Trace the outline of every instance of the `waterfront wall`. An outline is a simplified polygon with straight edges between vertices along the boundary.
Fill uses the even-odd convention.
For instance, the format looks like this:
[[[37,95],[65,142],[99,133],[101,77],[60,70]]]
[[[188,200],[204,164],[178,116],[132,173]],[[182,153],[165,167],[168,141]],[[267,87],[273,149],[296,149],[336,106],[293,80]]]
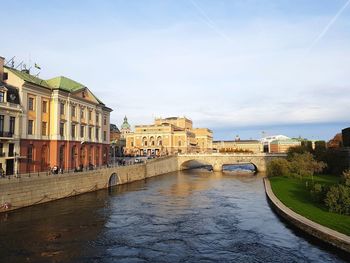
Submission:
[[[145,163],[126,166],[122,166],[75,173],[69,173],[54,175],[50,175],[43,173],[21,176],[22,178],[0,179],[0,212],[8,211],[24,207],[51,201],[97,190],[107,188],[110,184],[114,185],[123,184],[179,170],[178,169],[178,162],[176,156],[168,156],[162,158],[150,160]],[[110,177],[114,174],[114,180]]]
[[[349,253],[350,253],[350,237],[346,235],[321,225],[306,218],[296,213],[283,204],[274,194],[272,190],[270,182],[268,178],[264,178],[264,182],[265,190],[267,196],[275,211],[281,216],[296,227],[300,229],[310,235],[320,240]]]

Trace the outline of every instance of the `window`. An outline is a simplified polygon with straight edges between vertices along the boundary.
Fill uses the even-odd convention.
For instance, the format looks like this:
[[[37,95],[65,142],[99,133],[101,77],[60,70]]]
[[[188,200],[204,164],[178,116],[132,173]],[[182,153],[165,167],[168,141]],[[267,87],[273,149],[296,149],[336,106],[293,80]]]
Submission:
[[[34,111],[34,98],[33,97],[29,97],[28,102],[28,110],[33,111]]]
[[[84,138],[84,134],[85,128],[82,124],[80,127],[80,137],[83,138]]]
[[[92,112],[93,111],[89,110],[88,117],[89,121],[93,120],[92,119]]]
[[[181,141],[178,141],[178,146],[181,146]]]
[[[107,125],[107,119],[108,118],[104,117],[104,125]]]
[[[75,132],[76,128],[75,124],[72,124],[71,129],[71,134],[72,138],[75,138]]]
[[[131,142],[131,147],[134,147],[134,142]]]
[[[34,122],[33,120],[28,120],[28,135],[33,135],[33,130],[34,126],[33,128]]]
[[[84,109],[81,109],[81,110],[80,114],[81,112],[80,117],[82,119],[84,119],[84,113],[85,115]]]
[[[72,106],[72,117],[75,117],[76,115],[76,106]]]
[[[66,104],[62,103],[60,105],[60,114],[63,115],[65,114],[65,105]]]
[[[62,122],[60,122],[60,136],[64,136],[64,123]]]
[[[99,121],[99,115],[100,114],[96,113],[96,123],[100,122]]]
[[[3,133],[4,129],[4,115],[0,115],[0,132]]]
[[[89,133],[88,131],[89,135],[88,133],[89,137],[90,141],[92,138],[92,127],[89,127]]]
[[[96,140],[99,140],[99,128],[96,128],[96,135],[95,133],[96,136]]]
[[[33,145],[29,145],[31,146],[28,146],[27,153],[27,157],[28,163],[31,163],[33,160]]]
[[[14,134],[15,130],[15,117],[10,117],[10,119],[9,130],[10,134]]]
[[[43,101],[42,104],[42,111],[43,113],[47,113],[47,101]]]
[[[0,102],[4,102],[5,100],[5,93],[4,92],[0,92]]]
[[[0,157],[4,157],[3,148],[3,143],[0,143]]]
[[[104,141],[108,140],[107,139],[107,132],[105,130],[103,135],[104,137]]]
[[[45,136],[47,135],[47,122],[42,122],[42,135]]]

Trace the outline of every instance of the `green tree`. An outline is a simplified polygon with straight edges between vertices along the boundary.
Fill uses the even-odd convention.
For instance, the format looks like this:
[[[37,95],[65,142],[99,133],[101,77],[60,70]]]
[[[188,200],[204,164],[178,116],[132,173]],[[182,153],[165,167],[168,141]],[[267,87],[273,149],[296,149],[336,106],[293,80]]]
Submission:
[[[320,162],[316,161],[311,153],[307,152],[299,154],[300,153],[293,153],[289,158],[290,168],[290,172],[300,177],[313,176],[315,172],[316,173],[322,172],[326,165],[324,162]]]
[[[285,159],[280,158],[272,160],[267,164],[267,176],[285,176],[289,174],[289,162]]]

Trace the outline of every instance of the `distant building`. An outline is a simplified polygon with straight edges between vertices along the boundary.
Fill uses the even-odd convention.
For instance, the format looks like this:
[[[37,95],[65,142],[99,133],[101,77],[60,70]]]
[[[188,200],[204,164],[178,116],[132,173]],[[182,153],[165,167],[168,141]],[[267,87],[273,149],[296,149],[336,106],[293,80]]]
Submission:
[[[256,140],[225,140],[223,141],[214,141],[213,144],[213,151],[220,152],[247,152],[258,153],[263,152],[263,145],[260,141]]]
[[[204,128],[193,129],[193,125],[191,120],[184,117],[172,117],[164,119],[156,118],[154,124],[148,125],[135,125],[135,131],[126,134],[126,144],[125,153],[131,155],[154,155],[158,156],[162,155],[178,153],[188,153],[211,152],[212,140],[212,131],[208,129]]]
[[[292,138],[282,135],[271,135],[273,136],[269,136],[261,138],[260,141],[263,145],[264,148],[263,149],[264,152],[270,152],[270,143],[275,140],[288,140]]]
[[[270,153],[285,153],[292,147],[301,146],[301,142],[297,140],[293,139],[280,139],[278,140],[274,140],[271,142],[270,143]]]
[[[342,133],[340,133],[336,134],[329,142],[328,140],[327,147],[328,148],[337,149],[342,147],[343,144]]]
[[[125,144],[125,138],[121,138],[121,133],[116,124],[110,124],[110,156],[111,158],[123,156]]]

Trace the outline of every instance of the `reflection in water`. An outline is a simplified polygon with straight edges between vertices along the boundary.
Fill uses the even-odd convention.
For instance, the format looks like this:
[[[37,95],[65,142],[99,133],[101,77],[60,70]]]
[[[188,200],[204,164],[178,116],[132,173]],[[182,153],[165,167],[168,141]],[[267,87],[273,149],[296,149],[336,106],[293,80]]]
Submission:
[[[223,262],[227,261],[240,262],[343,262],[336,255],[310,243],[285,226],[275,215],[268,205],[263,188],[261,176],[218,173],[197,170],[174,173],[130,184],[115,187],[109,191],[100,191],[24,209],[10,213],[0,215],[0,262],[161,262]]]

